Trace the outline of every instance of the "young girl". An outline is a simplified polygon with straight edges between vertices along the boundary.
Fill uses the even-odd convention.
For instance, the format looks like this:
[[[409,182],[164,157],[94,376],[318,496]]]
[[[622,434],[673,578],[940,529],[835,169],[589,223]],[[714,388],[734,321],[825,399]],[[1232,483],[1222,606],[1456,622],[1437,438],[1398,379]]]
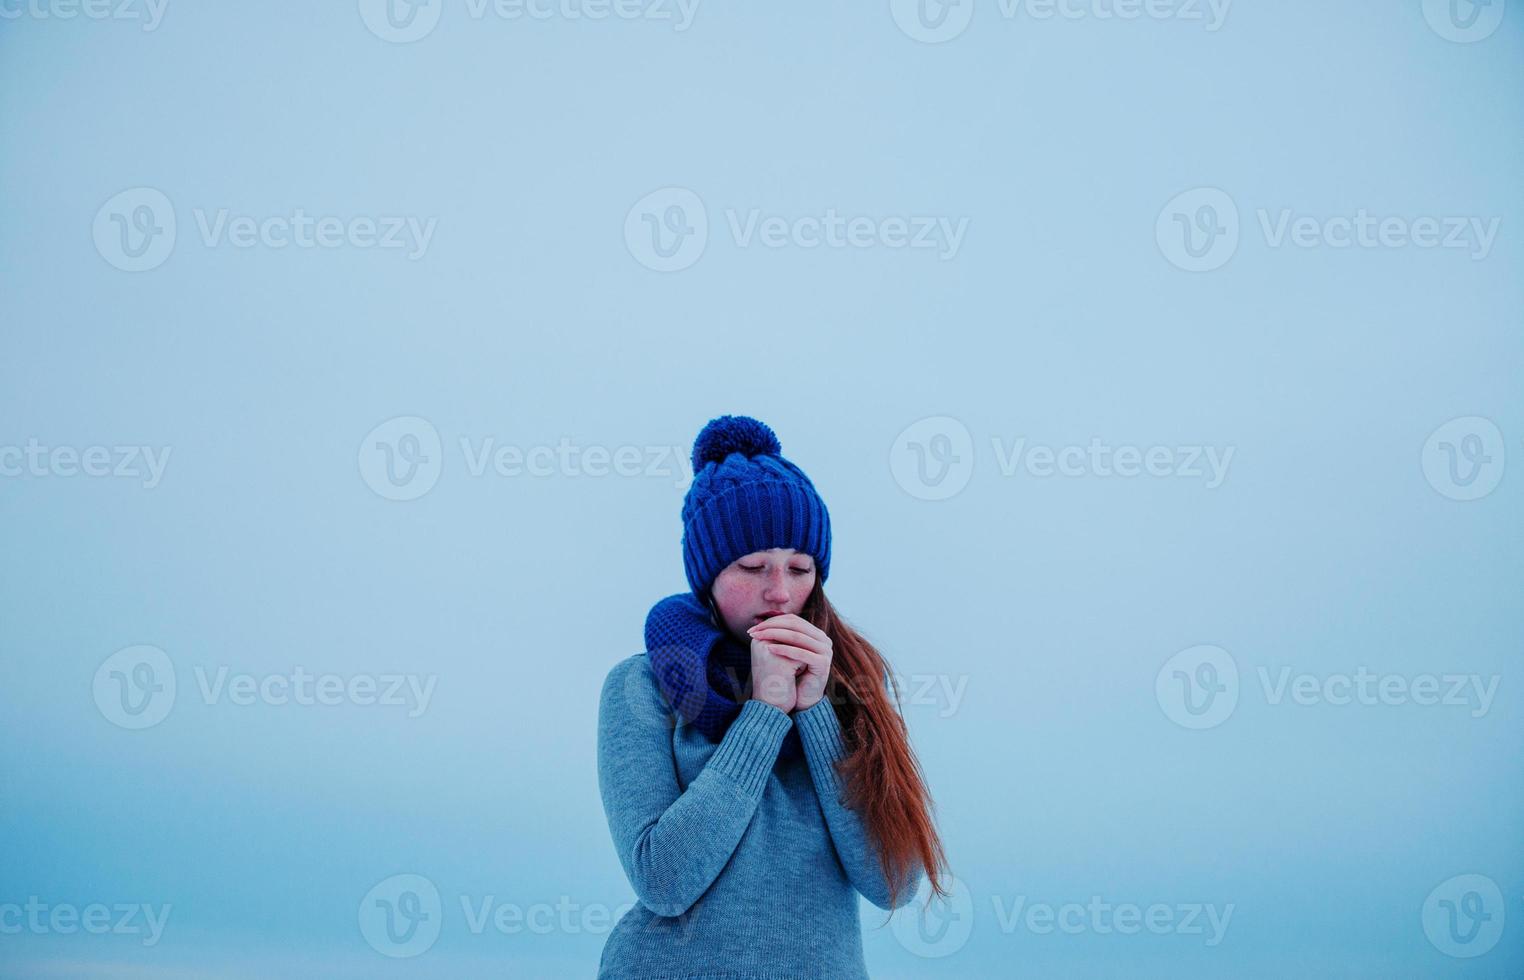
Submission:
[[[909,903],[927,874],[934,892],[944,897],[945,856],[930,817],[931,804],[896,706],[899,691],[881,655],[837,614],[822,589],[830,568],[830,525],[826,508],[805,473],[782,456],[778,439],[766,425],[748,417],[722,416],[706,424],[692,448],[694,477],[682,510],[684,566],[691,591],[657,601],[645,621],[646,651],[615,664],[603,683],[599,707],[598,774],[601,797],[619,859],[640,901],[616,923],[603,949],[599,978],[758,978],[866,978],[857,895],[888,911]]]

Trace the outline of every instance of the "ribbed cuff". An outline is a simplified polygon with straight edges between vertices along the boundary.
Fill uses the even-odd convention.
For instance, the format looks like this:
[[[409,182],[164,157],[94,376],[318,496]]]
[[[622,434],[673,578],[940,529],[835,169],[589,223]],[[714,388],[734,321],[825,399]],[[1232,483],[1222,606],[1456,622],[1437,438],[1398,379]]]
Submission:
[[[835,763],[846,755],[843,733],[836,712],[828,699],[824,697],[809,709],[792,714],[794,726],[798,730],[810,768],[834,790],[839,792],[843,788],[843,784],[835,768]]]
[[[775,706],[756,699],[749,699],[732,723],[706,766],[717,770],[730,778],[749,796],[760,792],[775,765],[782,743],[792,724],[790,716]]]

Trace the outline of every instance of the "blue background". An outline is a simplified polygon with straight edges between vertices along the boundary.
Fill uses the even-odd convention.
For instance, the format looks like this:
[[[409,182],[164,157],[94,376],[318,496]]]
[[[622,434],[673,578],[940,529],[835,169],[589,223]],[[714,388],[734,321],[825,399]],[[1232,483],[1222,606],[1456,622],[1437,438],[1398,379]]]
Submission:
[[[701,4],[686,31],[667,20],[471,17],[464,0],[439,0],[438,26],[410,44],[381,40],[353,4],[169,5],[161,23],[23,16],[0,22],[0,259],[6,272],[0,350],[0,446],[169,446],[163,482],[30,472],[0,478],[6,540],[0,570],[0,902],[172,904],[162,941],[29,930],[0,936],[0,972],[16,976],[592,976],[607,929],[471,933],[459,901],[616,908],[634,898],[609,841],[593,766],[598,687],[613,663],[640,650],[645,610],[682,589],[679,457],[707,418],[730,411],[763,418],[821,490],[836,530],[829,594],[902,676],[966,681],[961,702],[929,695],[904,706],[953,869],[969,894],[967,940],[941,957],[920,956],[864,902],[865,944],[873,976],[1516,976],[1524,974],[1524,781],[1519,770],[1524,421],[1521,261],[1524,10],[1471,44],[1440,36],[1417,3],[1234,3],[1218,31],[1184,19],[1008,16],[980,1],[965,31],[939,44],[908,36],[885,3],[784,9]],[[290,215],[405,215],[438,222],[427,251],[207,246],[194,214]],[[1469,216],[1501,223],[1485,260],[1455,249],[1272,246],[1255,214]],[[1360,666],[1384,674],[1500,674],[1496,699],[1479,718],[1464,706],[1271,704],[1255,671],[1352,675]],[[993,441],[1085,446],[1094,436],[1111,445],[1235,447],[1227,479],[1002,474]],[[287,673],[435,675],[429,707],[205,703],[194,672]],[[942,216],[968,222],[959,250],[740,245],[725,215]],[[1088,902],[1234,905],[1225,937],[1002,931],[994,904]],[[391,960],[367,945],[356,920],[366,890],[395,873],[425,874],[443,895],[443,934],[422,956]],[[461,445],[668,447],[662,475],[471,475]],[[1166,201],[1198,186],[1224,189],[1238,207],[1241,239],[1229,261],[1206,273],[1177,269],[1154,234]],[[136,274],[115,268],[91,237],[98,210],[120,190],[153,187],[174,204],[178,235],[164,264]],[[163,649],[179,681],[173,710],[143,731],[114,725],[90,692],[105,658],[135,643]],[[1198,643],[1228,650],[1241,676],[1236,710],[1209,730],[1177,725],[1154,692],[1165,661]],[[1514,465],[1481,500],[1453,500],[1424,477],[1430,433],[1469,415],[1495,423]],[[1504,932],[1485,956],[1449,957],[1425,935],[1420,912],[1432,888],[1474,872],[1501,888]],[[415,500],[388,500],[364,477],[366,433],[398,415],[424,418],[442,440],[439,481]],[[623,228],[638,200],[672,186],[702,199],[709,241],[687,269],[653,272]],[[904,429],[933,416],[954,419],[971,437],[965,488],[945,500],[922,499],[890,467]]]

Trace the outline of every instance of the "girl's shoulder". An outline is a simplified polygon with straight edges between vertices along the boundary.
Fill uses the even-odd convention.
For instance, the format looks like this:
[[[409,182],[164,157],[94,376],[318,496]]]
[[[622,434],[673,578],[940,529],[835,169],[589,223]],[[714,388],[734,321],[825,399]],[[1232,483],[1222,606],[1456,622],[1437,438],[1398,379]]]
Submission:
[[[633,676],[638,677],[643,677],[654,684],[654,677],[651,672],[649,658],[646,653],[642,652],[627,657],[613,664],[606,674],[604,682],[605,689],[611,682],[621,682]]]
[[[651,718],[662,719],[668,714],[668,707],[655,679],[648,656],[643,652],[626,657],[609,668],[603,683],[600,699],[600,713],[607,719]]]

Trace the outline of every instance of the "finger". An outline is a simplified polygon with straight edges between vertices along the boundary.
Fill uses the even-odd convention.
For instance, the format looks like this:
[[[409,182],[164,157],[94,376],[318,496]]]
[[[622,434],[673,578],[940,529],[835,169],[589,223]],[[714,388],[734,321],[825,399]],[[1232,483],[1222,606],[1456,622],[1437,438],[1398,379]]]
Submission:
[[[781,614],[762,621],[760,625],[773,625],[800,630],[823,641],[828,640],[827,634],[808,620],[796,614]]]
[[[754,638],[786,643],[816,652],[824,656],[829,651],[829,645],[816,637],[796,630],[778,627],[753,628],[750,635]]]
[[[781,658],[805,664],[813,672],[822,672],[829,667],[827,658],[822,655],[801,648],[779,643],[767,643],[763,645],[768,651]]]
[[[766,630],[753,634],[751,638],[765,643],[776,644],[793,647],[818,656],[829,657],[831,652],[830,647],[821,644],[815,640],[802,634],[791,631],[779,630]]]
[[[801,648],[775,642],[762,645],[768,652],[779,658],[812,666],[824,665],[824,658],[817,654]]]

